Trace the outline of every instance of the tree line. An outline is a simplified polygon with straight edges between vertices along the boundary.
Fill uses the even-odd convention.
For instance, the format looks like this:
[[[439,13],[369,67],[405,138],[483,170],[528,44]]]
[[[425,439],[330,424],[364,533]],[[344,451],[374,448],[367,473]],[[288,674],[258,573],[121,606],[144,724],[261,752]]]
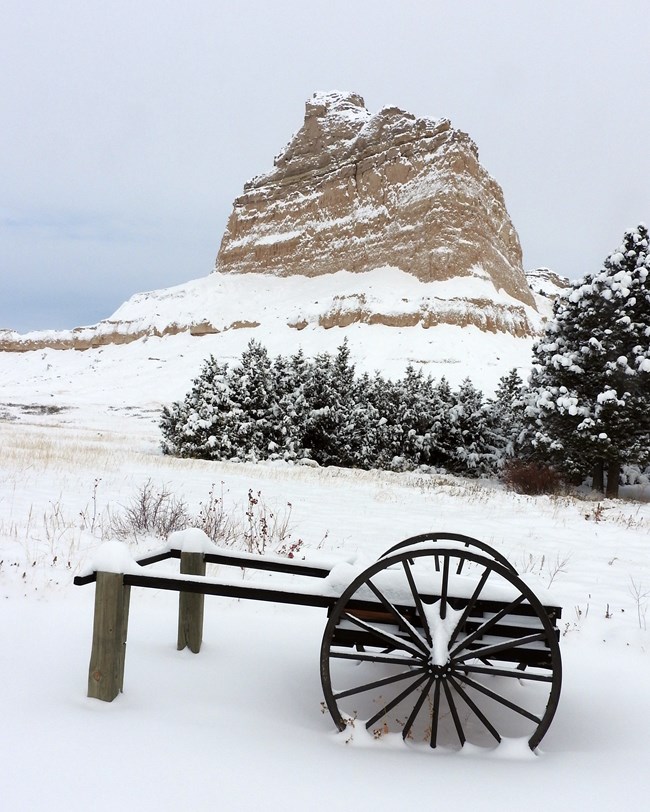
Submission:
[[[455,391],[444,378],[437,382],[409,365],[403,378],[391,381],[378,373],[357,375],[346,341],[333,354],[322,353],[310,360],[300,351],[289,357],[280,355],[272,360],[264,346],[252,339],[235,366],[223,365],[210,356],[185,398],[164,409],[161,423],[164,453],[208,459],[254,461],[279,459],[289,461],[310,460],[320,465],[401,470],[425,467],[478,476],[496,471],[505,444],[500,416],[504,414],[499,395],[489,402],[468,378]]]
[[[379,374],[357,374],[345,341],[333,355],[324,352],[309,360],[302,353],[272,358],[261,344],[253,340],[232,368],[210,356],[184,398],[163,409],[161,424],[163,453],[217,460],[283,460],[362,468],[443,470],[468,476],[488,476],[501,472],[511,459],[551,466],[567,479],[577,483],[590,476],[594,486],[617,496],[622,465],[647,466],[650,454],[650,261],[647,227],[642,225],[625,233],[622,245],[606,259],[601,270],[576,281],[554,304],[554,314],[533,350],[533,370],[526,384],[514,369],[500,380],[493,398],[488,398],[467,379],[454,390],[444,378],[436,381],[410,365],[401,379],[391,380]]]

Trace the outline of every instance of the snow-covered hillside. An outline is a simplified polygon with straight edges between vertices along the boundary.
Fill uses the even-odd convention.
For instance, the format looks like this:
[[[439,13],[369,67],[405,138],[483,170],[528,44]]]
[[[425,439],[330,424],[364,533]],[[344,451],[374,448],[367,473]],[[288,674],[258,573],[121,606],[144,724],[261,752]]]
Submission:
[[[644,808],[648,795],[647,761],[650,756],[649,642],[647,627],[650,589],[650,509],[646,501],[599,502],[567,497],[523,497],[506,492],[495,483],[400,474],[179,460],[159,455],[155,425],[116,410],[101,428],[97,412],[80,403],[72,421],[69,413],[30,413],[11,407],[16,420],[0,419],[0,674],[2,807],[12,811],[93,809],[210,810],[217,804],[231,810],[330,810],[334,804],[356,812],[421,805],[425,798],[460,810],[490,812],[516,805],[540,812],[551,803],[558,812]],[[565,679],[557,715],[536,757],[515,739],[485,750],[467,747],[461,753],[367,735],[360,724],[339,735],[321,709],[318,657],[326,617],[323,610],[207,598],[204,647],[199,655],[176,651],[176,594],[132,589],[124,693],[109,705],[85,697],[95,588],[72,586],[73,575],[86,567],[103,539],[111,538],[111,516],[120,515],[148,480],[182,499],[196,513],[214,489],[230,515],[244,519],[249,488],[288,523],[291,539],[332,556],[361,555],[371,560],[403,537],[430,530],[456,531],[478,537],[496,548],[565,611],[560,625]],[[160,540],[146,536],[131,547],[134,553],[159,546]],[[144,402],[141,390],[132,399]]]
[[[116,409],[126,413],[144,409],[156,414],[162,405],[183,397],[207,356],[214,354],[221,362],[235,360],[252,337],[264,344],[272,355],[292,353],[300,347],[309,357],[324,351],[333,352],[347,338],[355,364],[361,372],[379,370],[392,377],[402,376],[409,362],[438,378],[445,376],[455,387],[468,375],[487,395],[493,391],[500,377],[516,367],[525,378],[530,365],[533,339],[528,332],[539,327],[541,317],[533,310],[515,302],[478,273],[474,278],[440,283],[424,283],[401,271],[385,268],[366,274],[337,273],[328,277],[279,278],[262,274],[215,274],[174,288],[135,295],[106,322],[68,334],[27,333],[20,341],[54,345],[89,336],[121,336],[119,341],[81,351],[47,346],[23,352],[0,352],[0,409],[12,411],[11,403],[67,409],[60,417],[75,423],[78,408],[95,409],[98,425],[108,426]],[[526,329],[520,338],[513,332],[483,330],[474,324],[474,316],[483,318],[491,307],[496,321],[518,312]],[[454,319],[453,323],[435,323],[436,313]]]

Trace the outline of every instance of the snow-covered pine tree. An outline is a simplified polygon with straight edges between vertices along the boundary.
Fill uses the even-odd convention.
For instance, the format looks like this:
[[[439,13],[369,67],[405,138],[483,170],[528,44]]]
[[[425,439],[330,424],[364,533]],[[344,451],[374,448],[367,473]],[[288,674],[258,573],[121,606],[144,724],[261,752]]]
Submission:
[[[346,339],[333,357],[325,353],[317,355],[312,366],[312,372],[304,387],[307,411],[303,441],[307,454],[322,465],[337,465],[347,467],[365,466],[371,451],[364,433],[364,428],[373,418],[372,404],[368,404],[368,394],[363,384],[356,380],[354,365],[351,361],[349,347]]]
[[[369,378],[365,387],[368,401],[376,416],[375,420],[368,425],[369,437],[367,443],[373,459],[373,467],[381,469],[399,468],[403,466],[402,449],[402,427],[399,422],[399,413],[402,396],[401,382],[384,378],[380,373],[376,372],[373,377]]]
[[[275,425],[281,438],[281,447],[269,455],[288,460],[295,460],[304,457],[303,438],[307,413],[307,404],[305,396],[305,388],[311,372],[311,365],[306,359],[301,349],[288,359],[279,355],[274,361],[272,371],[276,394],[275,404],[273,408]]]
[[[431,464],[431,448],[435,443],[432,435],[434,394],[434,384],[430,376],[425,377],[420,369],[417,370],[409,363],[404,376],[399,382],[400,390],[397,419],[401,429],[401,448],[400,453],[408,467]]]
[[[455,414],[454,409],[456,401],[454,394],[447,379],[443,376],[434,386],[429,411],[430,426],[429,430],[428,445],[429,464],[436,467],[448,469],[458,447],[462,440],[455,424]]]
[[[335,437],[332,438],[338,448],[339,465],[347,467],[354,467],[358,461],[360,448],[363,442],[356,419],[363,419],[360,412],[355,407],[360,395],[356,386],[355,365],[350,361],[351,355],[347,339],[338,348],[331,367],[331,389],[333,397],[330,412],[330,417],[334,425]]]
[[[484,403],[483,393],[474,386],[469,378],[466,378],[455,393],[455,404],[452,410],[452,419],[457,441],[455,452],[448,464],[449,470],[469,476],[485,476],[495,472],[498,458],[496,436],[492,421],[492,413],[489,405]]]
[[[315,357],[304,389],[306,405],[306,418],[304,426],[303,445],[308,456],[322,465],[342,465],[345,458],[343,428],[350,406],[350,391],[342,391],[343,381],[339,381],[332,356],[327,353],[320,353]],[[339,359],[338,372],[345,366],[344,359]],[[348,383],[354,378],[346,373],[345,379]]]
[[[524,442],[526,430],[526,418],[525,413],[526,403],[524,382],[514,367],[508,374],[501,377],[497,386],[494,397],[487,404],[490,410],[493,430],[495,434],[495,442],[497,458],[497,463],[500,467],[508,459],[520,456]]]
[[[237,450],[236,456],[240,458],[255,461],[274,455],[282,446],[282,436],[278,422],[278,411],[276,380],[273,373],[271,360],[265,347],[252,338],[242,353],[240,362],[231,370],[230,380],[231,398],[236,404],[237,427],[230,440]]]
[[[530,382],[535,394],[532,416],[535,431],[533,441],[539,452],[568,474],[580,479],[592,473],[594,486],[601,486],[603,466],[607,467],[607,496],[617,496],[620,468],[623,463],[642,464],[647,461],[650,437],[650,302],[648,244],[648,229],[641,225],[625,233],[623,244],[606,259],[602,270],[575,282],[570,290],[556,301],[553,320],[548,325],[545,336],[534,348],[535,369]]]
[[[228,366],[222,365],[211,355],[206,361],[185,398],[163,409],[160,426],[163,437],[162,444],[163,453],[181,456],[208,459],[227,459],[234,455],[231,439],[235,419],[234,414],[235,407],[231,397]]]
[[[347,427],[347,445],[352,467],[368,470],[379,466],[379,457],[381,452],[384,433],[383,429],[384,423],[374,396],[375,392],[375,381],[367,372],[356,379],[353,386],[351,407]]]
[[[163,407],[159,425],[162,434],[161,447],[163,454],[174,455],[180,455],[182,444],[182,428],[187,418],[186,405],[184,400],[182,401],[177,401],[168,406]]]

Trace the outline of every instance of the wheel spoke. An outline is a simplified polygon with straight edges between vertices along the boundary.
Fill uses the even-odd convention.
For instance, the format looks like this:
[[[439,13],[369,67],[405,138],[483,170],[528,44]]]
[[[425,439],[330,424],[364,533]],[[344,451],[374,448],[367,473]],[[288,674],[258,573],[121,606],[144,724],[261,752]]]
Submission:
[[[440,604],[440,617],[443,621],[446,617],[447,609],[447,598],[449,574],[449,555],[444,555],[441,593]]]
[[[428,645],[432,646],[432,637],[426,616],[423,607],[421,599],[416,587],[410,565],[406,557],[402,562],[410,589],[412,594],[417,611],[419,615]]]
[[[491,645],[473,650],[470,650],[459,656],[452,657],[453,661],[457,663],[470,658],[484,658],[500,652],[516,648],[538,641],[545,639],[545,632],[539,633],[516,639],[510,639],[502,643]]]
[[[477,666],[472,664],[462,664],[463,671],[467,672],[512,678],[519,680],[528,680],[535,681],[552,682],[553,678],[552,674],[542,674],[497,668]]]
[[[415,659],[401,656],[392,656],[388,654],[374,654],[367,652],[354,652],[330,650],[329,654],[330,658],[343,659],[347,659],[355,661],[364,662],[384,663],[400,665],[400,664],[412,666],[421,664],[420,660],[416,661]]]
[[[402,739],[406,739],[421,708],[434,680],[434,676],[431,676],[426,686],[422,689],[421,693],[412,710],[404,726],[402,733]]]
[[[454,688],[468,706],[474,713],[484,726],[490,733],[497,742],[501,742],[501,737],[499,733],[458,683],[449,676],[449,681]]]
[[[425,674],[399,694],[383,707],[370,719],[366,722],[365,726],[368,729],[383,716],[391,710],[416,689],[427,679],[428,674]]]
[[[452,692],[450,688],[447,680],[443,680],[443,686],[454,724],[461,746],[461,747],[465,744],[466,739],[460,720]]]
[[[332,694],[337,701],[342,698],[367,691],[375,688],[379,688],[402,680],[407,678],[419,676],[424,672],[424,668],[418,668],[368,683],[337,693]]]
[[[414,644],[428,657],[429,651],[427,645],[415,628],[408,620],[381,592],[369,578],[366,584],[373,592],[387,610],[396,617],[398,624],[409,636]]]
[[[485,569],[483,574],[466,607],[458,623],[452,633],[449,643],[449,647],[452,647],[458,634],[464,625],[471,612],[474,608],[481,592],[486,583],[490,573],[490,569]]]
[[[464,564],[466,559],[464,557],[460,556],[459,557],[459,562],[456,570],[456,574],[459,575],[461,574]],[[469,546],[466,542],[465,547],[466,548],[470,547]]]
[[[513,711],[539,724],[541,719],[520,706],[512,702],[478,682],[460,674],[456,674],[456,678],[460,680],[465,684],[480,692]]]
[[[453,656],[455,652],[467,647],[476,639],[486,633],[504,617],[525,600],[525,596],[522,594],[509,604],[501,609],[493,616],[485,621],[473,632],[461,640],[451,654]]]
[[[435,683],[432,714],[431,719],[431,723],[430,748],[436,748],[437,744],[437,738],[439,721],[440,699],[440,678]],[[445,562],[449,561],[446,557]]]
[[[346,611],[341,618],[351,622],[385,643],[391,644],[391,647],[403,650],[419,658],[426,656],[426,652],[416,648],[402,638],[387,631],[378,628],[352,615]]]

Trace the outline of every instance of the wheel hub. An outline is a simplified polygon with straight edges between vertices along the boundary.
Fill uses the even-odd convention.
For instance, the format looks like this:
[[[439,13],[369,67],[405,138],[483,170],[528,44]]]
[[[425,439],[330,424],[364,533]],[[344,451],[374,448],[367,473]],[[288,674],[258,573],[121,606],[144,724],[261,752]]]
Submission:
[[[430,660],[427,666],[430,674],[436,679],[445,679],[452,674],[452,665],[449,659],[444,665],[433,664]]]

